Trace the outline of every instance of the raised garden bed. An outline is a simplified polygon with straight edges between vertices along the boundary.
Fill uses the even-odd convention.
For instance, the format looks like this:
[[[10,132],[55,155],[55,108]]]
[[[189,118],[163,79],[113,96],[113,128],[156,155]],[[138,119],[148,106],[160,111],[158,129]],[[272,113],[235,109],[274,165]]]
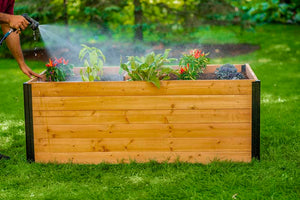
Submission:
[[[177,160],[182,161],[207,163],[213,160],[228,160],[246,162],[250,162],[252,158],[260,159],[260,83],[248,64],[244,65],[235,65],[239,72],[244,71],[249,79],[237,80],[177,80],[161,81],[161,87],[157,88],[152,83],[141,81],[108,81],[86,82],[39,82],[36,78],[24,83],[27,158],[29,161],[67,163],[98,163],[102,162],[115,163],[135,161],[140,162],[146,162],[151,160],[173,162]],[[104,73],[116,73],[120,71],[118,67],[104,67]],[[208,65],[204,73],[213,73],[219,65]]]

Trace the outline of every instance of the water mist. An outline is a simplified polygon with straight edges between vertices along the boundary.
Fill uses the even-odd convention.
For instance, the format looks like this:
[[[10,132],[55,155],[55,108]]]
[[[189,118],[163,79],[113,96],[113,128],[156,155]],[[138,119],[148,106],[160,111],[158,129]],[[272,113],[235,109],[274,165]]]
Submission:
[[[68,60],[76,67],[80,67],[83,66],[83,62],[78,59],[79,53],[82,48],[81,44],[87,44],[91,40],[96,40],[97,35],[93,32],[85,29],[80,29],[68,26],[58,25],[40,25],[39,29],[41,37],[45,44],[48,54],[52,57],[56,57],[58,58],[63,57]],[[101,49],[109,62],[109,64],[113,65],[118,66],[119,64],[120,55],[118,55],[118,60],[111,60],[115,56],[111,56],[111,53],[107,51],[107,50],[97,46],[96,44],[92,45],[88,44],[88,46],[94,46]],[[116,81],[124,79],[120,74],[111,74],[109,75],[104,73],[100,80],[105,81]],[[103,64],[107,67],[107,62]]]

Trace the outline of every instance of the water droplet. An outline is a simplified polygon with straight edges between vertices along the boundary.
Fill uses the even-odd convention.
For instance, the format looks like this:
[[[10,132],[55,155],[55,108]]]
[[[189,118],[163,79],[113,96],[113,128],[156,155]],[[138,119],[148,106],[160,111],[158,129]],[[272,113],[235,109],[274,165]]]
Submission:
[[[33,31],[33,37],[35,41],[37,40],[36,35],[36,31]]]
[[[34,47],[34,56],[37,57],[37,47]]]

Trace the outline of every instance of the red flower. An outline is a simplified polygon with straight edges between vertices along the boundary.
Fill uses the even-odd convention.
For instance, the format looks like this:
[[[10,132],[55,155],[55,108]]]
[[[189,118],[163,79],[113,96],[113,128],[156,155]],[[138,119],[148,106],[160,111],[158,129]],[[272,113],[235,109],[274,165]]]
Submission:
[[[54,67],[58,64],[56,63],[54,63],[49,57],[49,63],[45,65],[48,67]]]
[[[180,72],[178,73],[183,74],[185,72],[183,68],[181,66]]]
[[[179,73],[182,74],[188,71],[189,67],[189,63],[188,62],[187,66],[183,67],[182,66]]]
[[[58,59],[55,57],[54,57],[53,61],[50,57],[49,59],[49,63],[45,65],[48,67],[54,67],[62,65],[60,64],[67,65],[69,62],[69,60],[66,60],[62,57]]]
[[[194,53],[194,57],[197,59],[200,57],[201,51],[202,50],[196,50]]]
[[[68,64],[69,60],[67,60],[63,59],[63,64],[66,65]]]
[[[55,56],[55,62],[59,64],[62,64],[63,60],[62,56],[60,59],[57,59]]]
[[[201,56],[204,56],[205,54],[200,52],[202,52],[202,51],[198,49],[193,49],[195,50],[191,50],[190,53],[192,55],[197,59]]]

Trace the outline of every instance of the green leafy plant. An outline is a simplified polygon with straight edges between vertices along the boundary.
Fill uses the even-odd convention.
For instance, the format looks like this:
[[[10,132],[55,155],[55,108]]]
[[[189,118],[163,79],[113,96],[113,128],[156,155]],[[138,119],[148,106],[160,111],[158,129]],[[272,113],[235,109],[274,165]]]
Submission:
[[[147,81],[153,83],[156,87],[160,88],[160,80],[166,80],[170,79],[170,73],[172,73],[175,71],[171,68],[163,65],[177,60],[173,58],[168,58],[169,53],[171,49],[166,49],[163,55],[159,54],[155,55],[154,51],[144,57],[130,56],[128,58],[128,62],[123,64],[121,60],[121,69],[125,70],[128,74],[130,76],[130,80],[137,81]]]
[[[106,59],[101,50],[95,47],[87,47],[89,46],[83,44],[82,47],[83,47],[80,52],[79,55],[79,59],[82,61],[84,58],[84,65],[85,69],[84,70],[82,69],[80,70],[80,74],[82,78],[83,81],[89,81],[100,80],[100,77],[103,73],[103,69],[102,71],[103,65]],[[86,58],[87,56],[89,59],[89,60]],[[100,76],[98,75],[100,72]]]
[[[203,69],[205,69],[209,60],[206,56],[208,55],[208,53],[206,54],[201,52],[203,51],[196,49],[189,52],[191,53],[188,54],[184,54],[179,63],[180,68],[179,71],[179,79],[186,80],[196,80],[201,72],[202,73],[203,73]]]
[[[65,81],[67,77],[69,77],[73,75],[73,66],[67,63],[70,61],[64,59],[62,56],[60,59],[55,58],[53,59],[49,59],[49,63],[45,65],[47,66],[47,67],[45,75],[46,75],[46,80],[49,81],[55,81],[53,82],[61,81]]]

